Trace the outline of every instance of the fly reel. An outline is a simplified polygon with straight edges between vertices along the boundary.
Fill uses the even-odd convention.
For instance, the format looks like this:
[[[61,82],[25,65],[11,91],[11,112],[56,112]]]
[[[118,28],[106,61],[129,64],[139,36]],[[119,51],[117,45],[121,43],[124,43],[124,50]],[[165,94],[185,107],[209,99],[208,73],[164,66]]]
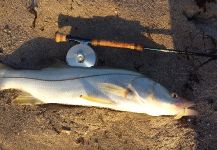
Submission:
[[[70,48],[68,52],[66,57],[66,61],[69,66],[78,67],[91,67],[95,65],[96,63],[96,54],[94,50],[89,46],[85,43],[81,43],[79,44],[78,44]]]

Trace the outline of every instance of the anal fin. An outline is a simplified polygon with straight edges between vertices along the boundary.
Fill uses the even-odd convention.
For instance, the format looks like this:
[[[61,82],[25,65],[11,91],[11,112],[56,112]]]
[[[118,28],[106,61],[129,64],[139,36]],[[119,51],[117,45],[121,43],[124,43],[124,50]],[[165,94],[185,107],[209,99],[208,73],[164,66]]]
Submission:
[[[109,100],[102,98],[95,97],[95,96],[81,95],[80,97],[88,101],[97,103],[106,104],[113,104],[113,102]]]
[[[35,98],[30,94],[26,92],[23,92],[11,102],[14,104],[23,105],[34,105],[43,104],[43,102]]]

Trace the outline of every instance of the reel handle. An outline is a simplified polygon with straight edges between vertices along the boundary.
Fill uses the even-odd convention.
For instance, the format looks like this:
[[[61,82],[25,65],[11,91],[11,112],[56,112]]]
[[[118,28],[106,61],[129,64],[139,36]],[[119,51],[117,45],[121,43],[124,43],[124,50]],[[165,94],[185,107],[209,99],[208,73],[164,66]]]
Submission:
[[[139,44],[132,43],[128,43],[112,41],[104,40],[94,39],[90,40],[78,38],[73,37],[70,35],[60,34],[62,33],[56,32],[55,37],[55,41],[59,43],[60,42],[72,41],[76,41],[80,42],[84,41],[92,45],[93,46],[102,46],[107,47],[120,48],[124,48],[138,51],[142,51],[144,50],[144,46]]]
[[[66,42],[67,40],[67,35],[57,32],[55,34],[55,41],[58,43],[62,42]]]

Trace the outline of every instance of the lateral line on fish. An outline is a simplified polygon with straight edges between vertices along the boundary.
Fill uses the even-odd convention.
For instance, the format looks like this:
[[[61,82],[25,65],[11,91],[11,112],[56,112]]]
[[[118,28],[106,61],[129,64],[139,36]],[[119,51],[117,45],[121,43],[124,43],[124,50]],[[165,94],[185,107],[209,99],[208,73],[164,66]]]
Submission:
[[[12,78],[17,79],[28,79],[32,80],[47,81],[61,81],[76,80],[86,78],[96,77],[100,76],[115,75],[127,75],[136,76],[134,77],[138,76],[142,76],[143,75],[128,74],[101,74],[99,75],[94,75],[79,77],[75,78],[61,79],[53,80],[41,79],[35,78],[21,77],[0,77],[0,78],[4,79],[8,78],[9,79],[14,79]]]

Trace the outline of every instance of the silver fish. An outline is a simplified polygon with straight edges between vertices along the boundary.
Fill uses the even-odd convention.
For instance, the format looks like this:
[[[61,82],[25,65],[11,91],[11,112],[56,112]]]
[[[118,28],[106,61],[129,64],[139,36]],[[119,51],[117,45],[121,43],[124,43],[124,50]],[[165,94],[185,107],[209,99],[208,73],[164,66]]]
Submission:
[[[145,113],[153,116],[170,115],[174,115],[177,120],[183,116],[197,115],[197,111],[189,109],[193,104],[173,94],[169,93],[167,89],[166,89],[158,83],[150,79],[139,73],[124,70],[114,69],[79,68],[63,67],[59,68],[53,67],[40,70],[16,70],[6,67],[1,64],[0,67],[0,90],[9,89],[16,89],[24,92],[12,102],[20,104],[44,104],[51,103],[71,105],[90,106],[113,109],[113,110],[124,111],[139,113]]]

